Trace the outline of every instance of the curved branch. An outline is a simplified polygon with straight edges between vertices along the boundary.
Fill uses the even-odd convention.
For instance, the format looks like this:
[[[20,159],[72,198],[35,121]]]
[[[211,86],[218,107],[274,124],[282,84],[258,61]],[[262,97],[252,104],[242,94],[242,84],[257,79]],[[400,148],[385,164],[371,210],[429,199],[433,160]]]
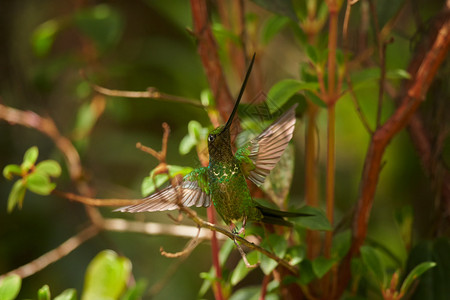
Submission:
[[[42,117],[34,112],[30,111],[25,111],[13,108],[0,104],[0,118],[14,125],[17,124],[30,128],[36,129],[51,138],[65,157],[72,180],[77,181],[82,175],[82,169],[79,154],[69,139],[61,135],[54,122],[51,118]]]
[[[350,279],[350,263],[353,256],[357,255],[367,235],[367,228],[380,171],[382,158],[387,145],[398,132],[405,127],[420,104],[424,99],[430,85],[436,74],[439,67],[447,56],[450,45],[450,20],[446,19],[438,29],[434,40],[429,49],[424,56],[412,60],[410,65],[419,65],[413,78],[408,84],[408,88],[397,109],[391,117],[380,127],[374,132],[366,157],[362,176],[361,191],[354,216],[352,228],[352,244],[348,254],[341,264],[340,269],[339,285],[338,289],[342,292],[345,288]]]

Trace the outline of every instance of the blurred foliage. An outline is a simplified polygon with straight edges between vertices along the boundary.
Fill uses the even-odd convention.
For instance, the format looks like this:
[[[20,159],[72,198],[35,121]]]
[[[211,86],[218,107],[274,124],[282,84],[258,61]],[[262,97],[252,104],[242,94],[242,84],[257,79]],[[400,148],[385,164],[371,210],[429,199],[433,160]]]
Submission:
[[[206,134],[212,127],[204,110],[188,105],[155,100],[105,97],[93,92],[80,70],[89,81],[113,89],[144,91],[151,86],[169,94],[195,99],[204,104],[215,106],[196,49],[196,40],[189,34],[192,23],[189,1],[86,1],[24,0],[3,2],[0,14],[0,32],[4,39],[4,47],[0,47],[0,103],[53,118],[63,134],[71,139],[79,152],[92,192],[99,198],[138,198],[140,193],[149,194],[169,179],[161,175],[152,176],[158,161],[135,148],[136,141],[158,149],[162,135],[161,122],[167,122],[171,128],[167,158],[172,175],[183,174],[201,165],[197,154],[204,152]],[[369,229],[368,243],[361,250],[361,257],[352,261],[353,287],[359,288],[345,295],[346,299],[380,299],[399,271],[398,291],[415,299],[445,299],[450,294],[448,282],[450,267],[448,229],[436,237],[436,191],[434,186],[441,178],[427,178],[408,136],[402,132],[389,145],[376,193]],[[211,283],[218,281],[211,267],[210,246],[206,241],[197,248],[156,295],[149,295],[151,288],[178,262],[160,255],[159,248],[181,249],[186,241],[166,236],[148,236],[123,233],[104,232],[58,262],[23,280],[14,275],[0,279],[0,299],[30,298],[51,299],[50,290],[56,299],[102,299],[137,299],[141,298],[167,299],[212,298]],[[49,179],[54,176],[60,190],[74,190],[62,155],[48,138],[37,131],[1,122],[0,127],[0,166],[6,179],[20,178],[14,183],[0,179],[0,275],[32,260],[53,248],[76,232],[86,220],[86,213],[82,206],[50,195],[56,184]],[[306,112],[306,98],[322,108],[324,103],[316,94],[320,87],[316,74],[325,70],[327,54],[327,31],[322,29],[314,44],[309,43],[305,28],[323,28],[329,15],[325,1],[259,1],[245,1],[247,12],[245,27],[261,62],[260,73],[270,116],[295,102],[300,103],[297,114]],[[343,230],[334,234],[332,258],[306,259],[305,229],[330,230],[330,225],[320,208],[302,207],[304,194],[304,123],[299,120],[294,141],[296,146],[286,165],[293,165],[292,186],[289,196],[285,196],[286,185],[272,187],[272,192],[280,192],[294,210],[314,213],[315,217],[296,220],[292,237],[296,245],[289,245],[287,236],[269,235],[261,245],[301,268],[300,278],[284,277],[284,283],[294,282],[304,286],[322,277],[344,257],[350,246],[350,231]],[[344,92],[336,107],[336,218],[347,229],[351,211],[357,198],[362,166],[370,137],[360,121],[345,83]],[[429,19],[440,10],[443,1],[396,1],[382,0],[376,6],[380,27],[394,18],[403,5],[409,7],[392,32],[394,42],[386,48],[386,79],[392,87],[398,87],[402,79],[411,77],[405,70]],[[223,290],[232,299],[258,299],[263,278],[277,267],[275,262],[255,251],[246,254],[250,263],[261,263],[258,269],[247,269],[232,243],[229,239],[221,246],[220,261],[223,267]],[[371,128],[375,128],[380,68],[364,64],[350,71],[353,89]],[[448,127],[448,62],[443,73],[439,74],[422,109],[431,128]],[[219,45],[226,75],[233,94],[237,94],[240,80],[233,71],[231,60],[225,54],[228,43],[239,44],[239,37],[220,23],[217,8],[211,10],[214,33]],[[367,2],[361,0],[351,12],[349,34],[358,38],[350,41],[350,47],[355,53],[363,42],[357,36]],[[319,172],[324,175],[326,149],[325,144],[326,114],[323,109],[318,118]],[[267,287],[266,299],[280,299],[280,283],[272,278]],[[395,99],[386,94],[382,114],[382,122],[395,110]],[[168,223],[166,212],[137,216],[141,220]],[[344,73],[346,63],[351,57],[338,50],[336,57],[340,74]],[[243,116],[242,127],[252,133],[258,125]],[[450,148],[446,138],[441,154],[448,164]],[[105,216],[122,217],[106,208],[100,210]],[[365,38],[374,47],[374,33],[369,30]],[[315,24],[308,23],[310,11],[317,12]],[[249,226],[248,233],[264,234],[255,226]],[[136,284],[125,287],[131,276],[131,265]],[[319,189],[323,198],[325,181],[321,180]],[[122,254],[116,254],[102,249],[114,249]],[[204,210],[197,210],[204,217]]]

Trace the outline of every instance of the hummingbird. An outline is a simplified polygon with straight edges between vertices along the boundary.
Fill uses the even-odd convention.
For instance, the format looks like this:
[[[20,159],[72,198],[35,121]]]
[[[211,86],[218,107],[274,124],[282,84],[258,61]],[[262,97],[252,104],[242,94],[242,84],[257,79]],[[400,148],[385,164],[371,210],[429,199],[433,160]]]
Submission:
[[[117,211],[134,213],[173,210],[177,209],[180,204],[187,207],[209,207],[212,203],[224,222],[230,226],[233,232],[239,234],[243,232],[247,221],[262,222],[292,227],[291,223],[284,218],[292,217],[311,216],[307,214],[282,211],[266,207],[253,200],[246,181],[248,179],[260,187],[264,182],[266,177],[275,166],[292,138],[295,124],[295,112],[296,104],[289,109],[259,135],[248,142],[233,154],[231,145],[230,128],[242,96],[255,59],[254,54],[231,114],[225,125],[217,127],[209,133],[208,138],[209,166],[205,167],[200,167],[187,174],[179,184],[165,188],[145,198],[144,202],[119,208]],[[242,221],[242,228],[237,233],[235,223]]]

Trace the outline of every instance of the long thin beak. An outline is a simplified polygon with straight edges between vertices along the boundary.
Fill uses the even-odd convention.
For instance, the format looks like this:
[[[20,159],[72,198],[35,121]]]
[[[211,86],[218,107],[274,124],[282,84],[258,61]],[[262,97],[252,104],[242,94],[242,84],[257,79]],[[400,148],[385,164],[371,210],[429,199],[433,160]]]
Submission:
[[[249,77],[255,60],[256,53],[254,53],[250,64],[248,68],[247,72],[242,85],[237,99],[232,112],[228,119],[226,124],[223,129],[222,132],[226,130],[231,126],[234,116],[236,112],[241,99],[247,83]]]

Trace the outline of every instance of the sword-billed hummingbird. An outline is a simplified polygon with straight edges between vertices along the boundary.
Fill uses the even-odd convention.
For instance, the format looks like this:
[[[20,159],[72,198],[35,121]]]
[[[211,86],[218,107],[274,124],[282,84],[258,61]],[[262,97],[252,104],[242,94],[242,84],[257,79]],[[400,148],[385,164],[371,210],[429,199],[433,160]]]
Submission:
[[[119,208],[118,211],[127,212],[147,212],[171,210],[177,209],[179,203],[185,206],[209,207],[213,203],[218,213],[226,223],[234,228],[235,222],[242,221],[243,225],[240,232],[244,230],[246,221],[258,221],[287,226],[293,226],[284,217],[291,217],[310,216],[306,214],[281,211],[265,207],[253,200],[246,182],[246,178],[259,186],[263,184],[265,178],[276,165],[292,137],[295,123],[295,104],[275,122],[256,137],[248,142],[233,155],[231,146],[230,127],[243,93],[255,59],[254,55],[247,72],[238,97],[231,114],[226,124],[211,131],[208,137],[209,165],[195,169],[184,177],[181,183],[175,186],[170,186],[145,198],[142,203]]]

